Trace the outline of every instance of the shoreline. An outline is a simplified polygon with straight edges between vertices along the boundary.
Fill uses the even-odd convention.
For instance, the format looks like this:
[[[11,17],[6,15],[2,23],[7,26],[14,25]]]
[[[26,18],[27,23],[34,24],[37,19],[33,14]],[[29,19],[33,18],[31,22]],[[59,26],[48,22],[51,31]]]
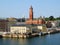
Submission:
[[[32,33],[31,35],[27,35],[15,34],[11,34],[7,35],[9,34],[4,35],[0,35],[0,38],[29,38],[39,36],[45,36],[46,35],[53,34],[60,33],[60,30],[56,30],[54,31],[49,31],[45,33],[42,33],[39,35],[39,33]]]

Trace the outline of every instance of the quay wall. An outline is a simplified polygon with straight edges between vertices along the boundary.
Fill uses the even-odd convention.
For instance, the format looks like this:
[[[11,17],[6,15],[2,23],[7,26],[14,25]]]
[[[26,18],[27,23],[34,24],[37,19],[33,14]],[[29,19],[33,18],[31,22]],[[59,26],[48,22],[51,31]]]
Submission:
[[[60,30],[57,30],[53,31],[49,31],[45,33],[42,32],[40,36],[39,33],[33,33],[30,35],[18,34],[10,34],[0,35],[0,38],[3,38],[1,37],[6,38],[27,38],[31,37],[42,36],[50,34],[60,33]]]

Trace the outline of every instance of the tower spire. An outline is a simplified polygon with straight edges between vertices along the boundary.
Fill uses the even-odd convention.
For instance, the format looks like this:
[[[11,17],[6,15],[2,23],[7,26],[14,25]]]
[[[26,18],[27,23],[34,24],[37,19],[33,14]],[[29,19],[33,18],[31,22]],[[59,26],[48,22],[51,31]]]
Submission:
[[[30,6],[29,13],[29,19],[32,20],[33,20],[33,10],[32,6]]]

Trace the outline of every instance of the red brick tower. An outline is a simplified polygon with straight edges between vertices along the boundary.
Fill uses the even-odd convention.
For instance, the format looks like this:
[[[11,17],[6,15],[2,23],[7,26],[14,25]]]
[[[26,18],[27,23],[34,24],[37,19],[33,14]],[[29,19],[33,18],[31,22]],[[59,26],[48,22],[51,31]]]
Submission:
[[[32,5],[29,10],[29,19],[32,20],[33,20],[33,10]]]

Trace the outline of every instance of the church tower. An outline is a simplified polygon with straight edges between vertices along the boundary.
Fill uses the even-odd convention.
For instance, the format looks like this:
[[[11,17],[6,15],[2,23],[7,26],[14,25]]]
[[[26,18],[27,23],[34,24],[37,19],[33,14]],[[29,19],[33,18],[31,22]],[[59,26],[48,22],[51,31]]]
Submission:
[[[32,5],[29,10],[29,19],[32,20],[33,20],[33,10]]]

